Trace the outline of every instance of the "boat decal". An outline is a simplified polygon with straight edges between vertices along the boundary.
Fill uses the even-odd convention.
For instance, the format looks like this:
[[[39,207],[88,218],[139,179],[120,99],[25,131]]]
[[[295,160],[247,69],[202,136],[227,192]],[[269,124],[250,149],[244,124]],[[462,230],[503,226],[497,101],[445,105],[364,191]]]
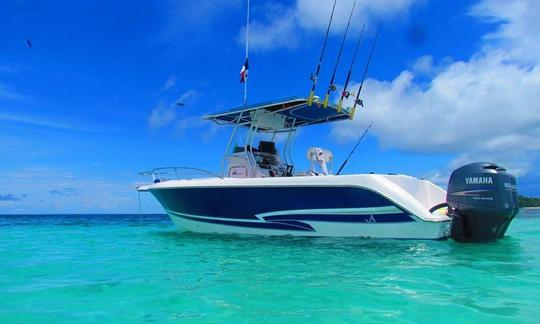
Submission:
[[[361,188],[346,187],[267,187],[255,189],[251,188],[215,188],[211,190],[207,188],[178,189],[164,190],[155,190],[151,191],[166,209],[192,215],[202,215],[218,219],[250,221],[263,221],[262,217],[273,215],[268,213],[288,214],[292,213],[309,214],[317,213],[334,214],[367,214],[396,213],[402,212],[411,213],[381,195]]]
[[[295,210],[290,214],[284,214],[285,211],[259,214],[256,216],[267,215],[255,220],[231,218],[220,218],[182,213],[170,210],[166,210],[170,215],[194,221],[216,224],[233,226],[282,230],[307,231],[315,231],[311,225],[305,222],[308,221],[342,223],[393,223],[414,222],[415,220],[406,213],[402,212],[396,207],[388,206],[388,208],[372,209],[374,213],[356,214],[351,214],[352,210],[339,209],[339,213],[331,214],[327,212],[331,209],[324,210],[326,214],[319,210],[320,213],[305,214],[298,214],[299,210]],[[311,210],[302,210],[305,212]]]
[[[184,214],[179,213],[171,212],[171,215],[194,221],[233,226],[244,227],[258,228],[278,230],[301,231],[316,231],[308,224],[297,221],[293,221],[285,220],[287,221],[269,222],[260,221],[256,222],[242,220],[242,221],[211,218],[188,216]]]
[[[384,206],[380,207],[354,208],[329,208],[309,209],[305,209],[285,210],[262,213],[255,215],[260,218],[265,218],[269,216],[286,215],[304,215],[308,214],[313,215],[317,214],[332,215],[366,215],[391,214],[402,213],[402,210],[395,206]]]
[[[494,190],[488,189],[480,189],[476,190],[468,190],[455,192],[451,193],[451,195],[460,196],[469,196],[480,195],[487,192],[491,192]]]
[[[187,217],[200,219],[207,220],[218,220],[227,221],[236,220],[240,220],[244,222],[249,222],[258,223],[262,220],[253,217],[251,218],[238,218],[230,217],[232,218],[223,217],[219,217],[203,215],[198,215],[186,213],[177,212],[169,209],[165,209],[168,214],[172,214],[179,217]]]
[[[286,220],[309,221],[316,221],[340,223],[361,223],[365,222],[370,223],[391,223],[412,222],[415,220],[407,214],[402,212],[397,213],[379,214],[303,214],[283,215],[267,216],[263,218],[267,221],[281,221]]]

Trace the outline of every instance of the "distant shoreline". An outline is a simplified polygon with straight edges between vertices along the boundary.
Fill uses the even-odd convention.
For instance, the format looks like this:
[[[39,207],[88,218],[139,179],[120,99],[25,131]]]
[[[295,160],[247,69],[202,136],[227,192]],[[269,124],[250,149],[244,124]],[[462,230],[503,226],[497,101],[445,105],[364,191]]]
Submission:
[[[521,207],[524,209],[540,209],[540,207]]]

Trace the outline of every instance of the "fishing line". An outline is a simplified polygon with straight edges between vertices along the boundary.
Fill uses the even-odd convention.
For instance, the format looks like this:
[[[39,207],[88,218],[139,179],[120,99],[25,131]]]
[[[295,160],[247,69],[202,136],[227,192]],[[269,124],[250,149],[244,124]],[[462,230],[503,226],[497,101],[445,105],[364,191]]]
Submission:
[[[375,46],[377,42],[381,26],[381,23],[379,23],[376,33],[375,38],[372,45],[368,59],[359,88],[358,92],[357,92],[354,104],[351,113],[351,120],[354,116],[354,113],[357,105],[359,105],[363,107],[363,100],[359,99],[368,70],[373,54]]]
[[[366,129],[360,138],[357,142],[353,149],[349,154],[345,161],[343,162],[338,171],[336,174],[338,176],[348,162],[351,157],[360,143],[363,139],[369,130],[372,126],[374,121],[371,121],[370,125]]]

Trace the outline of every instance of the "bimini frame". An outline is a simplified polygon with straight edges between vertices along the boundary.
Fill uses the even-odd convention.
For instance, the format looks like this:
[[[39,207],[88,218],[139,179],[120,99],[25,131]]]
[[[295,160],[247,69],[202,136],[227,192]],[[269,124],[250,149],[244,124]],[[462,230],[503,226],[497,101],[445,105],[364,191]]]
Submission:
[[[256,165],[255,158],[253,152],[253,143],[257,133],[271,133],[273,142],[278,134],[283,133],[287,133],[287,137],[285,141],[282,157],[287,165],[293,167],[294,165],[292,158],[292,149],[296,133],[298,127],[351,119],[352,115],[347,108],[339,111],[336,105],[330,104],[327,108],[323,108],[316,98],[311,107],[308,104],[308,99],[299,97],[294,97],[277,101],[242,107],[205,116],[204,119],[212,120],[220,125],[229,125],[234,127],[228,142],[226,150],[221,163],[221,174],[225,177],[225,165],[227,160],[232,156],[230,153],[232,144],[237,133],[238,127],[246,127],[248,130],[248,135],[244,145],[244,149],[245,157],[254,173]],[[236,154],[234,158],[240,158]]]

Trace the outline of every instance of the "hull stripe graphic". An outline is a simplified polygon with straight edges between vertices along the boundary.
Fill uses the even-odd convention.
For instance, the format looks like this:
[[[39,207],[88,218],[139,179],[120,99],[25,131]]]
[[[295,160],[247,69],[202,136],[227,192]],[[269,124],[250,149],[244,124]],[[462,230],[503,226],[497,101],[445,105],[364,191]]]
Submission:
[[[390,206],[386,207],[366,208],[334,209],[326,209],[294,210],[273,212],[257,214],[261,219],[257,220],[226,218],[221,218],[188,214],[167,210],[170,215],[193,221],[223,225],[243,227],[258,228],[280,230],[305,231],[315,231],[312,226],[302,221],[309,221],[339,223],[393,223],[414,222],[415,220],[405,213],[396,207]],[[359,214],[358,212],[363,212],[366,214]],[[357,212],[355,215],[351,213]],[[369,211],[373,213],[366,213]]]
[[[294,221],[274,222],[258,222],[240,221],[236,221],[217,219],[202,218],[183,215],[178,213],[171,213],[172,215],[186,219],[196,221],[216,224],[233,226],[244,227],[258,228],[280,230],[305,231],[315,231],[309,224]]]
[[[380,215],[370,214],[359,215],[341,214],[337,215],[333,214],[295,215],[290,215],[268,216],[264,218],[267,221],[297,220],[300,221],[316,221],[340,223],[390,223],[395,223],[410,222],[415,221],[411,217],[404,213],[393,213],[391,214],[378,214]]]
[[[395,206],[385,206],[381,207],[361,208],[332,208],[310,209],[306,209],[286,210],[263,213],[255,215],[258,217],[266,218],[267,216],[284,215],[300,215],[313,214],[336,215],[370,215],[389,214],[393,214],[402,213],[402,210],[401,210]]]

